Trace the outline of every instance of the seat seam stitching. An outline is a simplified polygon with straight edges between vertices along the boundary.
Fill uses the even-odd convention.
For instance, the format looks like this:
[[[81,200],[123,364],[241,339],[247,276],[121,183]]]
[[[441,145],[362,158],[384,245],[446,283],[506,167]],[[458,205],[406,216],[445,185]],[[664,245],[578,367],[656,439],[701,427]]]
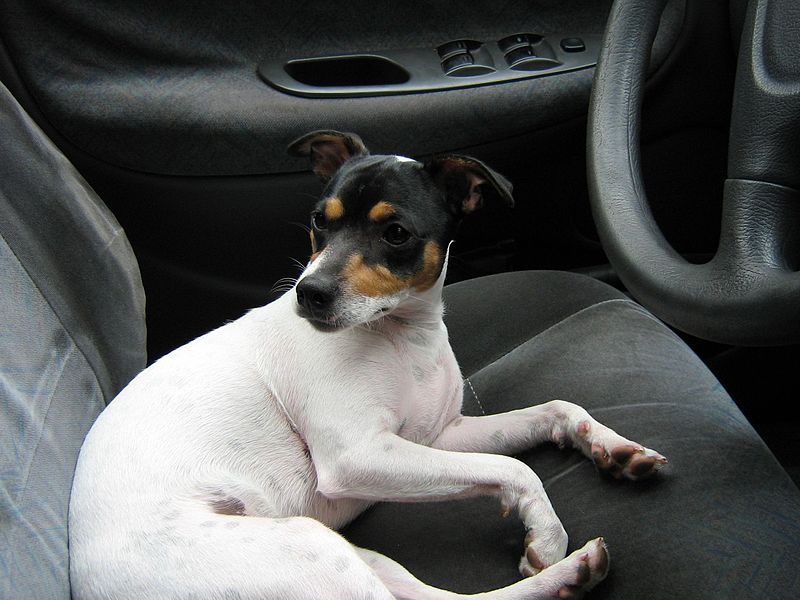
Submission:
[[[486,416],[486,412],[480,401],[471,381],[467,376],[464,381],[467,383],[483,415]]]

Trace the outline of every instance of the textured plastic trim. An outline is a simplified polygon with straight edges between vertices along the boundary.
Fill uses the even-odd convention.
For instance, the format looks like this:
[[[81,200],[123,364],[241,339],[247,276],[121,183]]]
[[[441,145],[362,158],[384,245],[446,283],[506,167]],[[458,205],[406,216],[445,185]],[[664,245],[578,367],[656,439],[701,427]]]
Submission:
[[[303,97],[360,97],[420,93],[489,85],[537,77],[543,77],[593,67],[596,63],[599,52],[601,36],[569,33],[544,37],[531,33],[538,41],[533,47],[537,54],[548,62],[535,70],[523,70],[518,63],[512,68],[496,41],[483,42],[471,52],[475,65],[487,67],[472,75],[452,73],[448,75],[442,67],[442,59],[436,48],[399,49],[380,52],[305,58],[290,58],[286,57],[264,61],[258,67],[258,73],[263,80],[282,92]],[[328,76],[324,78],[324,85],[314,85],[296,80],[288,72],[297,70],[298,65],[325,62],[333,64],[340,60],[343,65],[368,58],[393,64],[408,73],[408,80],[398,83],[377,83],[369,81],[359,84],[354,74],[349,73],[343,79],[343,85],[335,85]],[[587,48],[581,52],[567,52],[562,49],[560,40],[566,38],[581,38]]]

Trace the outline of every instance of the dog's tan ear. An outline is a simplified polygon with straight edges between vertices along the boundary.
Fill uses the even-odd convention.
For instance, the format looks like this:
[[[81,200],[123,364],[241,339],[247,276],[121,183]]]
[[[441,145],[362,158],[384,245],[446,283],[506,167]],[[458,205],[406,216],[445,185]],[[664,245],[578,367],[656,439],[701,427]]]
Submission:
[[[446,155],[433,158],[424,165],[426,169],[437,184],[444,192],[447,200],[456,215],[461,216],[468,214],[478,209],[483,205],[485,197],[493,197],[509,207],[513,207],[514,203],[512,195],[513,186],[507,179],[477,159],[460,155]]]
[[[290,155],[310,157],[313,171],[323,182],[327,182],[345,162],[353,156],[364,155],[369,153],[360,137],[352,133],[345,133],[333,130],[319,130],[307,134],[297,139],[288,146],[287,150]]]

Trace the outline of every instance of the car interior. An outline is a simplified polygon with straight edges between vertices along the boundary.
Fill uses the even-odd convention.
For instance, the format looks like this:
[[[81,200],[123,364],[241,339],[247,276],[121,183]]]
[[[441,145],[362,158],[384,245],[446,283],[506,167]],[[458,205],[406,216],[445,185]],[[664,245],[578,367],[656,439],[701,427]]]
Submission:
[[[140,2],[5,0],[0,6],[0,316],[0,419],[3,455],[0,482],[0,598],[69,598],[67,512],[71,479],[80,445],[93,420],[136,373],[180,345],[278,297],[283,279],[298,277],[310,255],[308,216],[322,189],[307,160],[286,153],[291,141],[319,128],[358,133],[372,152],[424,159],[448,152],[474,156],[511,180],[515,207],[490,203],[464,219],[450,252],[445,321],[465,379],[464,414],[496,413],[558,398],[573,401],[671,460],[662,473],[644,482],[621,482],[597,475],[590,461],[554,447],[537,448],[519,457],[538,473],[576,548],[600,534],[608,541],[613,570],[590,598],[800,598],[800,424],[796,367],[800,354],[800,73],[800,7],[792,0],[477,0],[469,3],[391,2]],[[378,504],[342,531],[346,539],[394,558],[426,583],[462,593],[476,593],[515,582],[524,531],[514,518],[502,519],[492,501],[477,499],[433,504]]]

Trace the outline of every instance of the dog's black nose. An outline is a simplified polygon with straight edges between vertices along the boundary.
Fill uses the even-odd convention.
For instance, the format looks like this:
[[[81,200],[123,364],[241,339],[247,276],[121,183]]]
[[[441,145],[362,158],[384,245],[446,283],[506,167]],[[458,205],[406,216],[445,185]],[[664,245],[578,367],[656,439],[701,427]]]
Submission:
[[[314,317],[322,317],[329,313],[332,307],[338,288],[338,281],[333,277],[318,274],[314,274],[301,280],[296,287],[297,301],[303,307]]]

